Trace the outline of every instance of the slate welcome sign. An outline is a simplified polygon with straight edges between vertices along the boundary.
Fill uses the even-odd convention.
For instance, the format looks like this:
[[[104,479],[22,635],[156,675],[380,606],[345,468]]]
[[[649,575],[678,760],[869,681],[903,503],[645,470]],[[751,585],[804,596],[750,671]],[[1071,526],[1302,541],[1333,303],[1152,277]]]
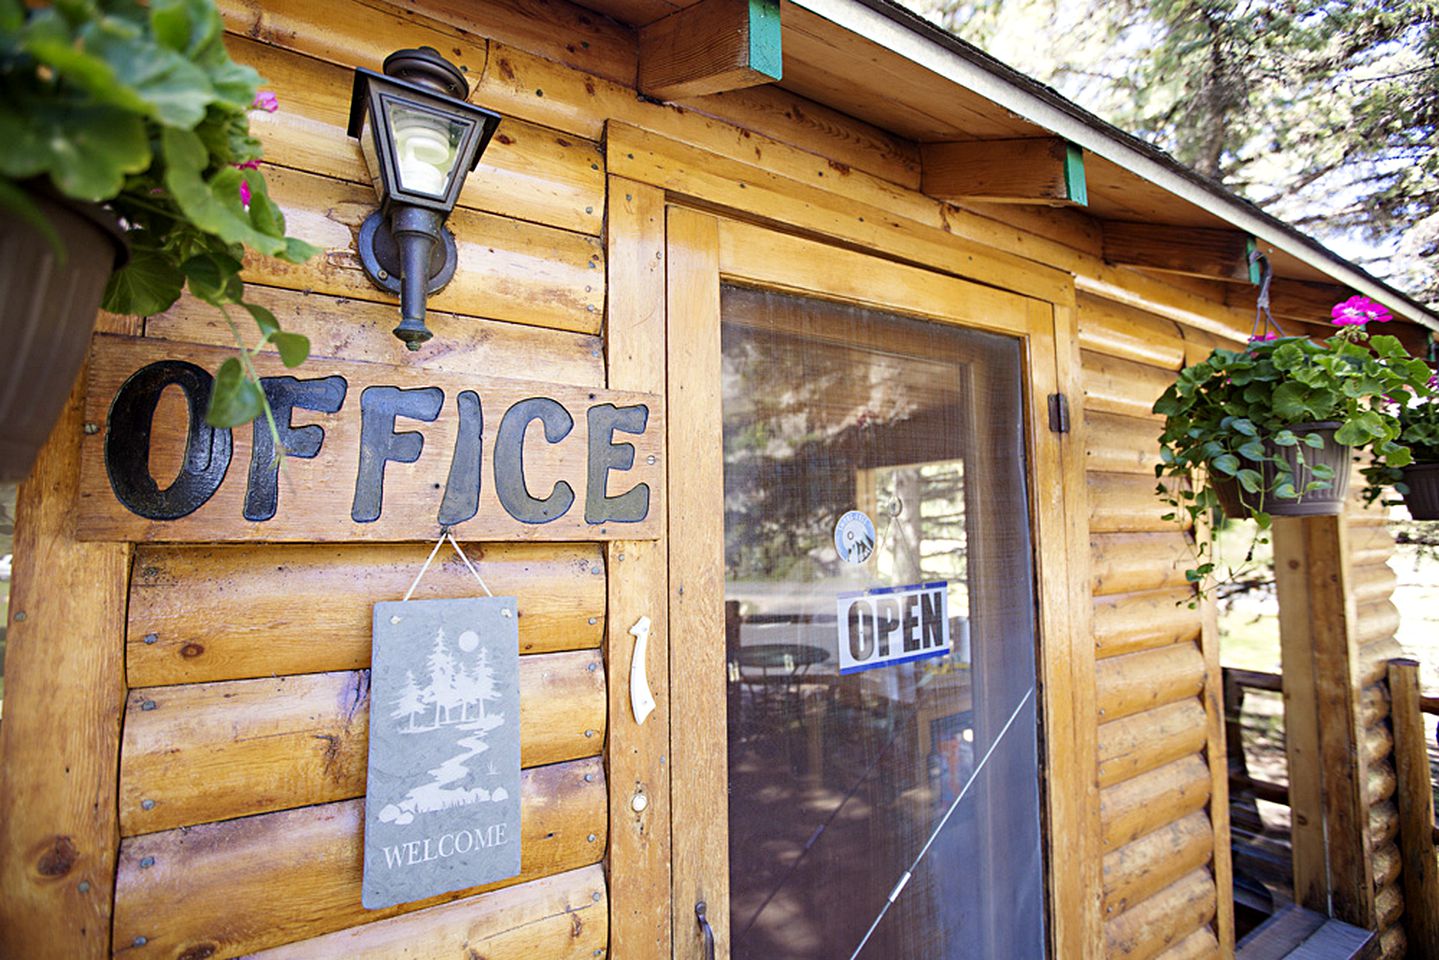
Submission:
[[[517,608],[515,597],[376,602],[373,612],[373,650],[362,896],[365,908],[376,909],[510,878],[521,871],[521,775]]]
[[[315,357],[293,372],[269,355],[255,358],[288,455],[282,472],[273,468],[273,441],[264,420],[232,430],[210,428],[203,419],[215,371],[233,350],[160,340],[96,335],[89,370],[85,420],[100,428],[85,435],[77,529],[82,540],[256,541],[429,540],[445,524],[460,538],[561,540],[653,539],[662,513],[664,422],[659,396]]]

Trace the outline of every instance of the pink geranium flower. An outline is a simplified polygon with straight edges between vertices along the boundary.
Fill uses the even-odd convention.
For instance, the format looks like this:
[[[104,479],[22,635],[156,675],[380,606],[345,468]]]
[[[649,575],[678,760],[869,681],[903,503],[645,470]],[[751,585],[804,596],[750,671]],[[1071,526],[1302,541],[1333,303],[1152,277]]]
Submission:
[[[260,166],[262,161],[258,159],[255,159],[236,164],[232,164],[236,169],[243,170],[257,170]]]
[[[1391,321],[1393,317],[1385,307],[1366,297],[1355,296],[1333,306],[1331,312],[1332,324],[1342,326],[1362,326],[1372,321],[1383,323]]]
[[[243,206],[247,212],[251,203],[252,195],[251,188],[246,180],[242,179],[239,188],[239,196]]]
[[[278,100],[275,93],[268,91],[260,91],[256,95],[252,103],[252,109],[258,109],[268,113],[274,113],[278,108]]]
[[[1272,341],[1278,339],[1278,333],[1274,331],[1268,331],[1260,335],[1256,335],[1249,338],[1249,343],[1255,343]]]

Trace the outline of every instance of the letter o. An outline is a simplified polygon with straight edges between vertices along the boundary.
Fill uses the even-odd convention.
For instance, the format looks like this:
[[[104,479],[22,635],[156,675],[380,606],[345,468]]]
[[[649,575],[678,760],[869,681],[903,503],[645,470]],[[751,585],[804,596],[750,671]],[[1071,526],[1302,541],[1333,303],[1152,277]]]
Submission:
[[[105,445],[105,462],[111,486],[118,501],[135,514],[153,520],[175,520],[191,514],[205,504],[222,485],[232,456],[232,430],[212,427],[204,420],[213,387],[213,379],[207,371],[187,361],[165,360],[149,364],[132,374],[117,391],[110,409]],[[154,414],[163,389],[172,385],[180,387],[188,402],[189,420],[183,464],[173,484],[161,491],[149,470]]]
[[[468,829],[458,834],[455,844],[456,853],[467,853],[474,848],[474,838]],[[465,845],[461,847],[461,840],[466,841]]]
[[[862,598],[858,598],[852,601],[847,613],[849,648],[851,656],[856,662],[867,660],[873,655],[875,648],[875,626],[873,608],[869,601]]]

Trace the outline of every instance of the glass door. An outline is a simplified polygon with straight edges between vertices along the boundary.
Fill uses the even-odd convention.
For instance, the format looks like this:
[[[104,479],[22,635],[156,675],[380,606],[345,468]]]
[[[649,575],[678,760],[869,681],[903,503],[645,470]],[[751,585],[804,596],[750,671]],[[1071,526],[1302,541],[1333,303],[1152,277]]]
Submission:
[[[721,955],[740,960],[947,960],[1044,958],[1050,943],[1042,734],[1045,711],[1036,542],[1063,524],[1035,497],[1036,466],[1055,452],[1036,449],[1035,392],[1053,383],[1052,311],[1025,298],[687,211],[671,212],[670,316],[671,606],[672,665],[676,956],[694,955],[684,898],[704,899]]]
[[[1035,629],[1019,340],[832,301],[726,284],[721,297],[730,912],[731,956],[738,960],[880,958],[1042,957],[1045,944],[1035,686]]]

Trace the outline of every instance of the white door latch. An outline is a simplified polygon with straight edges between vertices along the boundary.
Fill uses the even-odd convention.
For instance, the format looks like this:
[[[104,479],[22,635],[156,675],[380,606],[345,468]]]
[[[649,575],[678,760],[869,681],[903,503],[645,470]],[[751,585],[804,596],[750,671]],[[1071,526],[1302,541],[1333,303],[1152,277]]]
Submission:
[[[630,696],[633,715],[637,724],[641,726],[656,707],[656,702],[648,684],[646,669],[647,650],[651,621],[647,616],[642,616],[628,632],[636,638],[632,656],[630,676]]]

